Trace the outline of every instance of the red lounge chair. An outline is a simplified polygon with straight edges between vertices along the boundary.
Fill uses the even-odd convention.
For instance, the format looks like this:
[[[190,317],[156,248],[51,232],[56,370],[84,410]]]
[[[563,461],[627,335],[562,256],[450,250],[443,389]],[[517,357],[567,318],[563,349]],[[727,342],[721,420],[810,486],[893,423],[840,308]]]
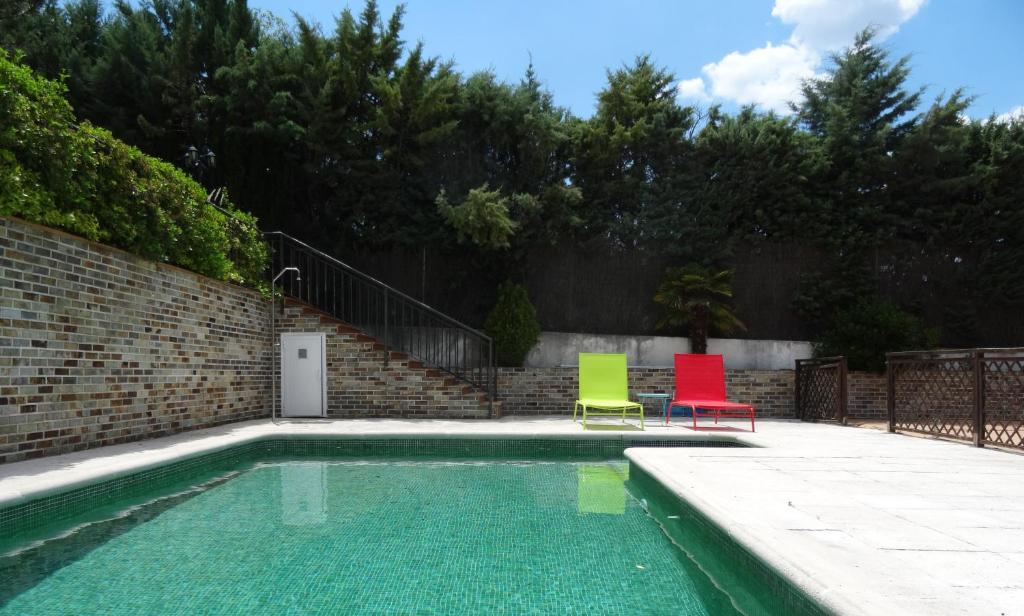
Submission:
[[[666,424],[669,424],[672,408],[677,406],[691,409],[693,420],[693,429],[697,430],[698,410],[708,411],[714,414],[716,425],[721,417],[732,418],[749,418],[751,422],[751,432],[755,431],[755,410],[752,405],[727,401],[726,394],[723,355],[675,354],[675,392],[666,415]]]

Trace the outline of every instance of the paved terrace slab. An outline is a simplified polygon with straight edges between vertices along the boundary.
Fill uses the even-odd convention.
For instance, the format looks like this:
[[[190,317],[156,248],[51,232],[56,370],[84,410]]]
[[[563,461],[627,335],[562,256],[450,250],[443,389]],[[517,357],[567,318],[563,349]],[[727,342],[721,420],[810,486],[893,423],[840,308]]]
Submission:
[[[257,439],[292,436],[439,437],[657,438],[735,439],[757,448],[720,448],[628,449],[628,457],[817,599],[841,614],[1019,614],[1024,604],[1024,456],[953,443],[854,428],[774,420],[759,421],[756,435],[741,430],[741,420],[715,431],[693,432],[681,424],[666,428],[650,421],[646,432],[586,430],[566,418],[507,418],[496,420],[368,420],[252,421],[29,461],[0,465],[0,507]]]
[[[1024,455],[963,444],[835,425],[766,422],[758,424],[759,432],[742,439],[761,448],[628,449],[625,455],[827,606],[842,614],[987,615],[1024,614]]]

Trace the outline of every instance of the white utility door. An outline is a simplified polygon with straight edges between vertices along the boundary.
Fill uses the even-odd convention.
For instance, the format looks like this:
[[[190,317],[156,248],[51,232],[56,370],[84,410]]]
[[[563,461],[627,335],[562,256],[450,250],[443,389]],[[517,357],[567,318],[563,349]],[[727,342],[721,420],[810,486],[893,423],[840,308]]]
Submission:
[[[283,417],[295,417],[326,416],[326,372],[325,333],[282,333],[281,338],[281,413]]]

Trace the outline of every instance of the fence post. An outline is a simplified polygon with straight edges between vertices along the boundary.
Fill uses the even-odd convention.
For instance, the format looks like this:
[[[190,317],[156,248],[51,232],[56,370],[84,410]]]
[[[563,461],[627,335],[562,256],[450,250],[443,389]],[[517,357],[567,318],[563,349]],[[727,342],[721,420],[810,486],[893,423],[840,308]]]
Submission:
[[[896,432],[895,423],[895,373],[892,358],[887,356],[886,366],[887,384],[887,404],[888,426],[888,431],[892,433]]]
[[[847,414],[848,396],[847,392],[848,384],[848,375],[847,360],[845,356],[839,357],[838,376],[839,395],[838,397],[840,406],[838,416],[839,422],[843,425],[847,425]]]
[[[794,396],[795,412],[796,418],[802,420],[804,419],[801,404],[801,360],[797,359],[795,362],[794,389]]]
[[[973,444],[978,447],[984,447],[985,418],[984,413],[984,391],[985,383],[984,378],[983,355],[983,351],[979,350],[975,350],[972,354],[973,382],[974,387],[973,404],[973,420],[974,424],[973,437]]]

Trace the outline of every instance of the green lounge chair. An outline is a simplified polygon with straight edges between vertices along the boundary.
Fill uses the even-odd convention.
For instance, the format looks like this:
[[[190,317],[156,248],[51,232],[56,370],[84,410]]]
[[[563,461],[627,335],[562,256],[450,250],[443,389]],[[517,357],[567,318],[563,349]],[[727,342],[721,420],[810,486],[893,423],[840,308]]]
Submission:
[[[643,421],[643,408],[640,403],[630,401],[628,397],[627,368],[627,359],[625,354],[579,353],[579,397],[574,406],[573,420],[576,421],[577,412],[582,407],[583,428],[586,428],[587,415],[600,416],[620,416],[624,424],[627,416],[640,418],[640,428],[644,430]],[[636,413],[628,413],[630,409],[635,409]]]

